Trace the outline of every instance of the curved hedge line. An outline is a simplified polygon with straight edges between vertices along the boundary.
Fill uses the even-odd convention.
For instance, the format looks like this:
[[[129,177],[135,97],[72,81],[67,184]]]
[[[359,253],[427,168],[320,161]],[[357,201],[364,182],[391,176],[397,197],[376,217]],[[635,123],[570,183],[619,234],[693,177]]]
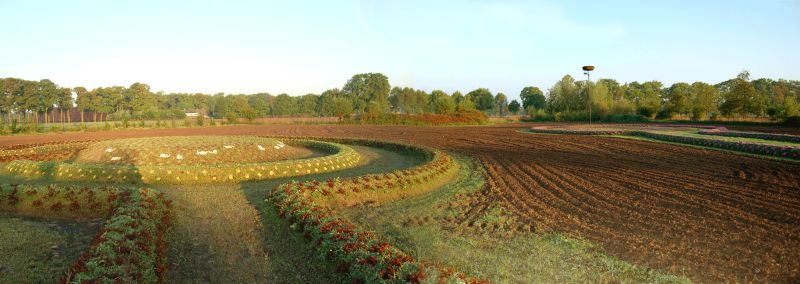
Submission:
[[[705,130],[701,130],[699,133],[704,135],[732,137],[749,138],[778,141],[800,143],[800,136],[788,135],[784,134],[764,133],[745,132],[733,131],[725,131]]]
[[[28,215],[49,215],[57,218],[72,215],[87,217],[108,217],[88,248],[76,261],[61,280],[62,283],[111,283],[122,282],[155,283],[162,282],[167,266],[165,233],[169,226],[171,211],[171,203],[158,191],[144,188],[128,190],[110,187],[94,188],[53,185],[41,186],[19,185],[0,185],[0,209]]]
[[[643,131],[631,131],[626,134],[670,142],[682,143],[687,144],[710,147],[732,150],[756,154],[793,159],[800,159],[800,148],[794,147],[772,145],[751,143],[727,141],[712,139],[708,139],[693,137],[689,137],[655,133]]]
[[[427,157],[429,162],[419,166],[404,170],[381,174],[360,176],[347,179],[333,179],[325,181],[291,182],[280,185],[272,190],[265,201],[275,209],[280,217],[285,219],[313,245],[318,256],[334,266],[342,282],[361,283],[400,283],[405,282],[418,283],[426,278],[426,267],[391,244],[382,241],[372,232],[360,231],[351,223],[335,216],[332,207],[342,205],[342,201],[353,202],[363,202],[365,198],[388,195],[392,198],[402,197],[398,193],[407,195],[418,194],[433,190],[454,177],[458,172],[458,165],[446,152],[408,145],[362,140],[353,142],[365,145],[374,145],[415,151]],[[441,273],[454,279],[463,281],[464,275]]]
[[[315,173],[322,173],[331,172],[356,166],[361,157],[356,151],[349,147],[337,143],[323,142],[307,140],[296,140],[292,143],[306,146],[332,154],[322,157],[261,163],[210,165],[186,166],[165,166],[151,165],[143,166],[78,163],[70,163],[46,161],[14,160],[6,165],[1,169],[8,173],[29,178],[51,178],[57,180],[102,182],[115,183],[138,183],[189,184],[230,183],[305,175]]]

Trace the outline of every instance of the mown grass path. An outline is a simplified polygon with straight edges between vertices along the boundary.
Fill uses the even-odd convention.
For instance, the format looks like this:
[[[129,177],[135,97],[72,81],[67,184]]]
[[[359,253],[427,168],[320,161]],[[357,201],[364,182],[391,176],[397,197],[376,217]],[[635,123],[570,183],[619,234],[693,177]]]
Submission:
[[[333,274],[321,265],[315,265],[311,251],[305,247],[304,241],[279,218],[264,208],[264,197],[272,187],[290,180],[325,179],[376,173],[411,167],[421,163],[420,159],[381,149],[362,146],[351,146],[361,154],[362,166],[338,172],[324,174],[232,185],[198,186],[166,186],[161,188],[174,203],[174,214],[173,231],[170,240],[170,269],[167,275],[167,283],[240,283],[269,282],[294,283],[301,282],[326,283],[332,281],[327,277]]]

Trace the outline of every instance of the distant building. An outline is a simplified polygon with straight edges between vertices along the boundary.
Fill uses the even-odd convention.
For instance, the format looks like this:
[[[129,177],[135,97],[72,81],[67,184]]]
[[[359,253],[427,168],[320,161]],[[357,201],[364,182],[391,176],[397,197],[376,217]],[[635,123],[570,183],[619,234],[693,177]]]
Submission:
[[[199,116],[208,117],[208,114],[202,109],[185,109],[184,111],[187,118],[195,118]]]

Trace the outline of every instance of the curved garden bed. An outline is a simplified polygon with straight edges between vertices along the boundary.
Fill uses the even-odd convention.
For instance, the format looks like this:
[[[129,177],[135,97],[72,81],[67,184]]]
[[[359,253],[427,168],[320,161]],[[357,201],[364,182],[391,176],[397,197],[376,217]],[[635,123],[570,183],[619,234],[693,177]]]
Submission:
[[[5,185],[0,185],[0,210],[23,215],[56,218],[107,218],[87,250],[78,258],[62,279],[61,283],[105,283],[124,282],[151,283],[162,282],[166,268],[166,246],[165,233],[168,228],[171,212],[171,203],[158,191],[146,188],[130,189],[111,187],[94,188],[54,185]]]
[[[286,142],[294,145],[308,147],[322,152],[329,155],[302,159],[273,161],[260,163],[239,163],[184,165],[154,165],[150,164],[140,165],[91,163],[79,163],[64,161],[47,161],[15,160],[6,164],[0,169],[10,174],[32,179],[43,178],[67,181],[82,181],[116,183],[132,183],[197,184],[220,183],[230,183],[305,175],[309,174],[331,172],[356,166],[360,156],[355,150],[342,144],[309,140],[294,140]]]
[[[352,140],[348,142],[367,145],[396,148],[415,152],[426,157],[428,162],[416,167],[388,173],[367,175],[343,179],[333,179],[325,181],[290,182],[278,186],[272,190],[265,200],[277,212],[280,217],[285,219],[312,244],[318,256],[334,266],[341,282],[362,283],[404,282],[418,283],[424,280],[427,275],[448,275],[453,280],[465,278],[463,274],[429,273],[437,267],[426,267],[412,257],[387,242],[383,241],[372,232],[359,230],[355,225],[335,215],[335,208],[359,204],[384,202],[432,191],[454,178],[458,172],[458,165],[448,154],[438,150],[416,146],[375,141]],[[346,140],[338,139],[341,143]]]

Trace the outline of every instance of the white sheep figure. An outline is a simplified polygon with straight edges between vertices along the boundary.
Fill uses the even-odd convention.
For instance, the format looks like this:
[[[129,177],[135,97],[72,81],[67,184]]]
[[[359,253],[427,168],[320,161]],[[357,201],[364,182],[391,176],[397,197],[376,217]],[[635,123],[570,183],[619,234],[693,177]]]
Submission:
[[[208,152],[210,154],[217,154],[217,150],[215,149]]]
[[[179,154],[177,154],[176,157],[177,160],[182,160],[183,158],[183,156]]]
[[[226,149],[230,149],[235,147],[231,145],[230,145],[226,145],[222,146]]]
[[[105,151],[109,153],[113,152],[115,150],[113,148],[109,147],[105,150]]]
[[[261,145],[257,145],[257,146],[260,151],[264,151],[265,149],[266,148]]]
[[[158,156],[161,158],[167,158],[171,157],[171,155],[167,153],[162,153]]]
[[[274,148],[275,149],[277,150],[281,148],[277,145],[275,145]]]
[[[205,151],[197,150],[196,153],[198,155],[204,156],[208,154],[208,151]]]
[[[111,157],[111,159],[109,160],[113,161],[117,161],[121,160],[121,157],[115,156],[116,157]]]

